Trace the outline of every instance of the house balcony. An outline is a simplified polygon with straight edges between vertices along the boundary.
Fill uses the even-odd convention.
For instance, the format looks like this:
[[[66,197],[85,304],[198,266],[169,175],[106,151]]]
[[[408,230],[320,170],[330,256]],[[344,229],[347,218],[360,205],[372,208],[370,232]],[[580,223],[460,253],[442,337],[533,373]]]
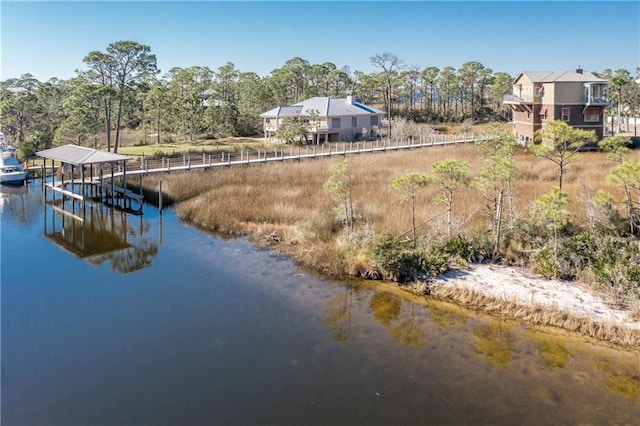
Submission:
[[[605,106],[609,104],[609,101],[607,96],[600,96],[602,95],[597,96],[593,95],[595,96],[585,96],[583,100],[583,103],[587,105],[601,105]]]
[[[518,105],[529,104],[533,103],[533,96],[527,95],[521,97],[511,94],[506,94],[508,95],[503,95],[503,103],[508,104]]]
[[[322,125],[314,126],[316,125],[312,125],[307,127],[308,131],[312,133],[318,133],[327,132],[329,129],[330,128],[326,125]]]

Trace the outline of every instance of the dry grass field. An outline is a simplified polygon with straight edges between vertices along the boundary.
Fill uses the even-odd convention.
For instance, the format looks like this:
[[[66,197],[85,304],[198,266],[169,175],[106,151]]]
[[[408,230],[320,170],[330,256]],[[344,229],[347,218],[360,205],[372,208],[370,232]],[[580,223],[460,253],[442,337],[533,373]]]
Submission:
[[[150,195],[157,191],[161,179],[164,196],[173,202],[179,217],[201,228],[223,236],[247,236],[258,245],[266,246],[322,273],[333,275],[369,276],[378,266],[372,257],[370,247],[383,232],[398,236],[412,229],[410,207],[400,201],[390,187],[393,179],[411,172],[430,173],[434,162],[446,159],[468,162],[470,175],[474,174],[483,161],[479,147],[471,145],[452,145],[420,148],[415,150],[346,156],[353,181],[353,202],[356,219],[355,230],[349,236],[336,218],[335,203],[322,187],[330,176],[330,167],[345,158],[294,161],[287,163],[271,163],[146,177],[143,184]],[[480,294],[449,294],[447,289],[434,286],[429,290],[433,297],[446,299],[468,307],[524,320],[537,324],[562,328],[637,349],[640,341],[637,330],[583,318],[555,310],[506,302]],[[607,182],[607,176],[615,165],[601,152],[585,152],[566,168],[563,188],[569,195],[573,224],[587,228],[587,209],[585,201],[591,199],[599,189],[612,195],[618,210],[625,214],[622,190]],[[533,157],[528,151],[521,149],[516,153],[517,173],[513,193],[514,211],[517,218],[529,218],[534,201],[557,184],[557,166],[550,161]],[[453,204],[454,232],[470,236],[478,235],[492,228],[488,202],[470,186],[455,195]],[[446,235],[445,206],[435,202],[437,189],[429,184],[420,194],[416,207],[417,223],[427,221],[426,225],[419,228],[417,238],[425,242],[441,241]],[[517,241],[512,248],[507,247],[503,259],[519,263]],[[402,288],[425,293],[418,283]],[[627,159],[640,162],[640,152],[633,152]],[[637,316],[639,304],[637,300],[628,305]],[[611,286],[607,293],[616,293],[615,288]]]
[[[471,176],[483,161],[479,149],[470,145],[458,145],[379,154],[370,154],[346,157],[354,183],[353,202],[357,219],[355,233],[348,242],[337,222],[332,199],[322,188],[329,175],[330,166],[343,158],[284,163],[273,163],[200,172],[180,173],[145,178],[145,185],[153,192],[159,178],[163,179],[163,192],[176,201],[176,208],[180,217],[205,229],[227,235],[250,235],[257,243],[268,244],[307,265],[332,274],[350,273],[371,266],[369,257],[360,247],[374,236],[384,232],[399,236],[411,228],[410,210],[407,204],[402,204],[391,189],[391,180],[410,172],[431,172],[432,163],[446,158],[469,162]],[[592,197],[599,188],[614,195],[615,200],[622,200],[620,190],[606,182],[606,176],[615,165],[600,152],[586,152],[567,167],[564,186],[571,199],[570,209],[576,223],[586,223],[586,210],[583,199]],[[518,174],[514,189],[514,209],[517,216],[524,217],[529,215],[533,201],[557,184],[557,167],[550,161],[536,158],[523,149],[516,154]],[[490,228],[487,202],[471,187],[455,195],[453,208],[454,233],[475,233]],[[435,203],[436,187],[428,186],[421,192],[416,209],[417,223],[436,217],[418,230],[423,238],[436,238],[445,232],[445,206]],[[640,160],[640,153],[634,152],[629,159]]]

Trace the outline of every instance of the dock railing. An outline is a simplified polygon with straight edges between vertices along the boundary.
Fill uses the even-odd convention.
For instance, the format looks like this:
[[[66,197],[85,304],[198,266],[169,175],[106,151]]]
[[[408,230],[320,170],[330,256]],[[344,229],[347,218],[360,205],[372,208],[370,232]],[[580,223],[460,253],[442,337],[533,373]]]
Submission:
[[[413,149],[459,144],[467,144],[486,140],[486,135],[475,134],[432,135],[420,137],[400,138],[392,140],[384,139],[369,141],[326,143],[318,145],[307,145],[301,146],[285,145],[269,150],[258,150],[250,151],[210,153],[195,153],[157,158],[142,156],[127,162],[126,171],[127,176],[195,170],[276,162],[299,161],[305,159],[314,159]],[[123,171],[119,170],[114,172],[114,177],[121,176]]]

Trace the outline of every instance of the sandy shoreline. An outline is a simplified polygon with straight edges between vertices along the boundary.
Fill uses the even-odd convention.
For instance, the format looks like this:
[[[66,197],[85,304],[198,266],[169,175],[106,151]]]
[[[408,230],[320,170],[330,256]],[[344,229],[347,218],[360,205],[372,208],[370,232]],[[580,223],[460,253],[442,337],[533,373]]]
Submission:
[[[602,324],[613,324],[619,327],[635,330],[640,330],[640,321],[631,317],[630,312],[618,309],[608,305],[604,300],[593,291],[580,283],[556,280],[548,280],[532,276],[519,268],[482,264],[471,266],[467,269],[450,271],[430,280],[430,285],[447,288],[459,288],[471,291],[489,297],[514,303],[521,306],[550,308],[580,318],[585,318]]]

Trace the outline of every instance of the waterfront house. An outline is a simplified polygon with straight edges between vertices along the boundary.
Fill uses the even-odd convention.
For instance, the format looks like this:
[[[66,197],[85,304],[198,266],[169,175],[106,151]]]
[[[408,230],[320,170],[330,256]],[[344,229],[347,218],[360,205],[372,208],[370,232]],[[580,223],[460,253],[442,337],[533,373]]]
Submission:
[[[382,120],[383,112],[357,102],[353,96],[347,96],[346,98],[314,97],[292,105],[280,106],[260,115],[263,120],[264,138],[273,138],[275,133],[284,122],[287,117],[300,117],[307,126],[307,138],[315,143],[362,140],[367,139],[376,134],[378,130],[383,124]]]
[[[514,81],[512,94],[504,96],[503,103],[511,107],[513,111],[513,126],[515,135],[520,142],[525,144],[532,140],[534,132],[542,128],[547,121],[554,120],[561,120],[576,128],[595,131],[598,139],[602,139],[604,132],[604,110],[608,103],[608,82],[578,67],[575,71],[564,71],[560,72],[546,71],[522,72],[518,74]]]

